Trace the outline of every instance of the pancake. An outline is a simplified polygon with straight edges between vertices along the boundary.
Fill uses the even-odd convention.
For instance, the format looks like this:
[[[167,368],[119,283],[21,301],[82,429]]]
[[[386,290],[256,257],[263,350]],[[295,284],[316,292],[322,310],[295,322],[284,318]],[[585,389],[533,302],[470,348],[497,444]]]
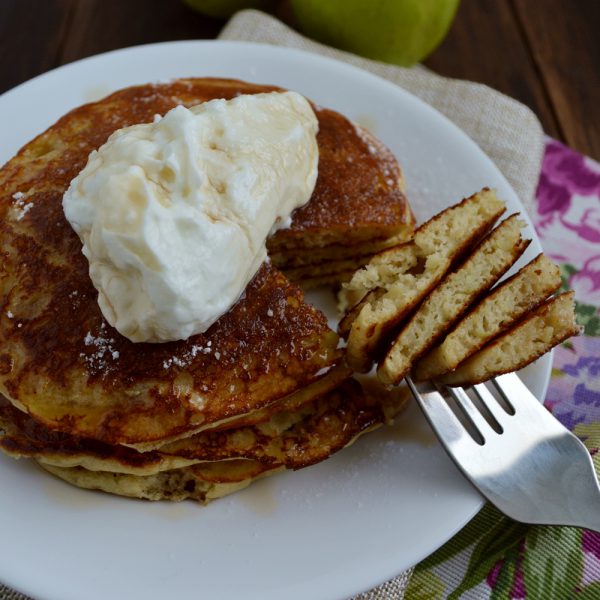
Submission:
[[[359,384],[353,380],[346,380],[341,386],[294,411],[282,411],[273,415],[268,422],[257,425],[233,428],[222,431],[206,431],[143,453],[127,447],[112,445],[51,430],[16,408],[5,398],[0,398],[0,449],[14,458],[34,458],[40,463],[63,467],[83,467],[87,469],[142,475],[149,475],[198,463],[246,459],[297,469],[321,461],[350,443],[359,433],[379,425],[395,416],[404,403],[393,396],[387,401],[364,394]]]
[[[319,124],[317,139],[319,150],[318,177],[311,201],[293,213],[291,227],[280,230],[268,240],[267,247],[270,255],[285,261],[299,252],[322,248],[334,259],[336,249],[343,247],[350,250],[363,244],[383,244],[388,237],[404,241],[411,238],[414,228],[414,217],[405,195],[405,184],[401,170],[393,154],[378,140],[363,128],[354,124],[339,113],[313,105]]]
[[[370,393],[364,394],[359,384],[353,380],[348,380],[336,389],[294,411],[282,411],[273,415],[267,422],[252,426],[244,426],[221,431],[206,431],[147,452],[141,452],[119,445],[114,446],[88,438],[81,438],[61,432],[53,431],[16,408],[5,398],[0,398],[0,449],[14,458],[33,458],[42,463],[63,467],[83,467],[87,469],[142,475],[148,475],[197,463],[246,459],[281,465],[294,469],[321,461],[348,444],[358,434],[394,418],[404,405],[404,398],[392,395],[384,398]]]
[[[325,316],[303,302],[302,293],[271,266],[264,265],[248,287],[244,298],[206,332],[184,341],[164,344],[133,344],[105,323],[98,307],[83,256],[74,253],[70,263],[54,267],[50,260],[43,266],[43,256],[22,256],[22,263],[31,262],[31,269],[20,268],[13,289],[9,292],[10,304],[0,318],[4,342],[0,354],[0,388],[15,404],[53,428],[111,443],[138,444],[164,443],[166,439],[184,436],[227,419],[259,409],[315,381],[340,359],[336,335],[328,328]],[[35,291],[17,301],[14,293],[25,289],[26,278],[35,283]]]
[[[580,329],[576,322],[574,308],[574,292],[565,292],[552,298],[527,315],[524,319],[459,365],[454,371],[440,376],[437,380],[450,386],[463,386],[477,384],[502,374],[519,370],[537,359],[554,347],[570,337],[580,333]]]
[[[310,288],[325,284],[340,283],[350,278],[346,275],[367,263],[375,253],[411,238],[414,230],[414,218],[408,202],[401,200],[405,193],[405,185],[402,173],[393,155],[381,142],[363,128],[330,113],[325,120],[316,109],[320,127],[318,138],[320,155],[318,179],[312,201],[294,213],[291,229],[280,231],[268,241],[269,254],[274,265],[283,270],[290,279]],[[324,208],[318,216],[314,211],[317,201]],[[303,237],[299,237],[300,226],[307,232]]]
[[[0,340],[0,390],[20,409],[28,412],[49,428],[112,444],[125,444],[145,450],[256,411],[266,411],[278,401],[313,383],[341,359],[337,336],[328,327],[323,315],[303,302],[302,294],[272,265],[263,265],[236,306],[204,334],[169,344],[132,344],[105,323],[99,310],[80,242],[62,214],[61,197],[73,177],[82,169],[91,150],[98,148],[118,128],[147,121],[179,104],[191,105],[215,98],[231,98],[238,94],[270,91],[276,88],[220,79],[186,79],[163,84],[138,86],[120,91],[101,101],[75,109],[27,145],[0,172]],[[268,241],[270,250],[284,255],[305,248],[380,240],[412,231],[413,219],[402,189],[402,174],[392,154],[367,133],[333,111],[314,106],[319,122],[319,179],[309,204],[294,212],[290,228],[280,230]]]
[[[435,287],[394,339],[377,370],[378,377],[385,384],[397,384],[407,375],[416,360],[426,352],[465,312],[476,299],[487,292],[506,271],[512,266],[525,250],[531,241],[522,240],[520,230],[526,224],[519,220],[517,215],[513,215],[504,221],[484,239],[461,266],[449,274]]]
[[[373,394],[365,394],[357,381],[350,379],[336,390],[295,414],[280,415],[265,427],[243,428],[221,432],[200,433],[188,439],[173,443],[154,452],[142,453],[122,447],[110,447],[92,440],[83,440],[64,434],[52,432],[12,406],[10,402],[0,399],[0,425],[5,431],[0,437],[0,447],[11,456],[32,458],[45,469],[68,482],[80,487],[103,490],[115,494],[154,500],[164,499],[179,500],[189,497],[205,501],[236,491],[260,476],[288,469],[297,470],[320,462],[352,443],[362,434],[375,428],[395,417],[405,404],[405,396],[393,395],[383,397]]]
[[[465,316],[444,339],[442,343],[425,355],[417,364],[413,371],[414,378],[419,381],[431,379],[453,370],[462,362],[538,306],[561,286],[560,269],[541,253],[517,273],[497,287]]]
[[[319,148],[318,178],[311,200],[293,213],[290,227],[280,230],[268,240],[268,252],[274,256],[274,263],[281,266],[300,251],[328,247],[334,253],[336,248],[344,246],[353,257],[352,247],[371,242],[380,249],[391,236],[397,241],[409,239],[414,228],[414,218],[405,195],[405,186],[401,170],[393,154],[371,134],[336,112],[313,104],[319,124],[317,140]],[[57,187],[64,189],[85,164],[89,153],[104,143],[112,132],[125,126],[152,121],[155,114],[163,114],[178,104],[190,106],[216,98],[230,99],[240,94],[259,93],[282,90],[274,86],[252,84],[236,80],[211,78],[187,78],[166,83],[137,86],[119,91],[96,103],[85,105],[70,112],[21,151],[18,158],[7,165],[8,170],[0,179],[0,187],[8,195],[18,194],[23,207],[31,203],[30,193],[41,178],[47,186],[49,177]],[[16,217],[22,210],[16,202],[13,208]]]
[[[346,363],[342,361],[329,369],[323,369],[326,373],[320,372],[318,379],[304,387],[270,404],[263,408],[239,415],[232,418],[223,420],[205,427],[202,431],[216,431],[250,425],[263,424],[281,412],[292,412],[298,410],[305,404],[333,390],[352,374]],[[140,444],[132,446],[142,451],[158,447],[156,444]]]
[[[351,281],[343,286],[340,295],[340,301],[347,314],[340,324],[339,332],[348,336],[347,357],[349,364],[355,371],[367,372],[395,330],[438,283],[456,262],[489,230],[505,209],[503,204],[490,189],[484,190],[443,211],[418,228],[412,241],[397,246],[377,254],[366,267],[356,272]]]
[[[217,463],[213,465],[196,465],[170,471],[165,471],[145,476],[99,471],[89,471],[82,467],[60,467],[42,463],[37,463],[45,470],[68,483],[81,488],[102,491],[121,496],[156,501],[164,500],[177,501],[193,499],[205,504],[212,500],[225,496],[243,489],[259,478],[280,471],[283,467],[276,467],[251,461],[240,460]]]
[[[361,242],[356,241],[349,245],[342,242],[334,243],[321,247],[311,247],[296,249],[295,253],[287,252],[270,252],[270,259],[275,266],[287,273],[287,269],[309,266],[316,264],[353,260],[359,258],[364,259],[390,247],[397,245],[407,240],[404,235],[400,234],[396,236],[373,239]]]

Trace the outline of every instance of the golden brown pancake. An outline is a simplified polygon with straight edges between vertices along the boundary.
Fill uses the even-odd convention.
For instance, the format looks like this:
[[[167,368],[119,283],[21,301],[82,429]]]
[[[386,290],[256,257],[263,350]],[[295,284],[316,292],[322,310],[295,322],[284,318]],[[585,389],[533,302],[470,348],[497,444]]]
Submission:
[[[210,501],[241,490],[257,479],[278,472],[284,468],[247,460],[236,460],[185,467],[144,476],[129,474],[100,471],[91,471],[81,467],[59,467],[38,462],[42,468],[59,478],[75,486],[86,489],[97,490],[128,497],[156,501],[162,500],[179,501],[187,499],[194,499],[204,504]]]
[[[14,457],[34,458],[41,463],[64,467],[82,466],[86,469],[145,475],[190,465],[196,463],[245,459],[297,469],[321,461],[350,443],[358,434],[381,424],[399,411],[402,403],[384,405],[380,400],[364,394],[356,381],[349,379],[336,389],[294,411],[283,411],[272,415],[270,420],[260,425],[238,427],[221,431],[204,431],[185,439],[169,443],[153,451],[141,453],[134,449],[50,430],[44,425],[13,406],[7,399],[0,397],[0,449]]]
[[[404,406],[405,398],[397,395],[381,397],[374,394],[365,394],[356,380],[348,379],[343,385],[295,413],[277,414],[264,426],[245,427],[219,432],[204,432],[144,454],[122,446],[111,446],[95,440],[83,439],[59,432],[53,432],[13,406],[8,400],[0,398],[0,448],[11,456],[33,458],[46,470],[79,487],[99,489],[117,494],[155,500],[162,499],[180,500],[189,497],[205,501],[240,489],[261,475],[274,473],[283,469],[299,469],[322,461],[351,443],[364,432],[374,429],[395,416]]]
[[[52,265],[56,259],[40,250],[35,256],[19,254],[15,271],[3,282],[15,284],[8,294],[9,301],[0,318],[3,341],[0,357],[0,387],[13,402],[52,428],[114,444],[162,444],[168,438],[181,437],[228,419],[260,409],[311,383],[339,359],[336,335],[330,331],[323,315],[303,302],[302,293],[269,265],[264,265],[248,287],[244,298],[206,332],[184,341],[161,344],[134,344],[106,324],[99,310],[83,256],[78,254],[62,258],[71,264]],[[35,284],[35,289],[23,296],[28,280]]]
[[[86,163],[89,152],[98,147],[118,128],[147,121],[179,104],[192,105],[215,98],[230,98],[238,94],[270,91],[276,88],[223,79],[186,79],[163,84],[137,86],[120,91],[103,100],[73,110],[23,148],[0,172],[0,390],[15,404],[51,428],[113,444],[127,444],[147,449],[268,407],[314,382],[341,359],[336,335],[328,329],[324,315],[303,303],[302,294],[269,264],[262,267],[236,306],[204,334],[169,344],[132,344],[103,321],[78,239],[62,213],[61,198],[70,181]],[[377,142],[336,112],[314,107],[319,121],[319,177],[311,202],[294,213],[291,228],[279,231],[268,243],[272,251],[345,243],[351,238],[357,240],[380,239],[412,229],[412,216],[401,188],[401,175],[394,157]]]
[[[348,279],[347,275],[366,263],[377,252],[411,238],[414,227],[414,217],[405,196],[405,185],[402,173],[393,155],[384,145],[367,131],[335,113],[316,107],[320,130],[317,138],[319,146],[319,172],[316,187],[311,201],[294,213],[291,229],[278,231],[267,243],[272,262],[284,271],[291,280],[301,282],[304,287],[314,287],[327,283],[339,283]],[[316,206],[322,207],[317,213]]]

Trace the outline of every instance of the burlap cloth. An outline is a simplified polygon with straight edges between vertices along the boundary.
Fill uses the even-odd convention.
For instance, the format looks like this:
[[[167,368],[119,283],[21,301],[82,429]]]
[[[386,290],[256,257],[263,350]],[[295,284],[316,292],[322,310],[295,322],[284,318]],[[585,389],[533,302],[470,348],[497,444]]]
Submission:
[[[238,13],[231,19],[220,34],[219,39],[250,41],[296,48],[321,54],[352,64],[393,82],[436,108],[469,135],[496,164],[511,184],[526,207],[530,207],[538,179],[544,144],[543,131],[537,118],[530,109],[518,102],[484,85],[441,77],[420,66],[408,69],[366,59],[319,44],[300,35],[272,17],[258,11],[246,10]],[[374,589],[356,596],[354,600],[402,600],[413,570],[409,570]],[[28,600],[26,596],[0,585],[0,600]]]

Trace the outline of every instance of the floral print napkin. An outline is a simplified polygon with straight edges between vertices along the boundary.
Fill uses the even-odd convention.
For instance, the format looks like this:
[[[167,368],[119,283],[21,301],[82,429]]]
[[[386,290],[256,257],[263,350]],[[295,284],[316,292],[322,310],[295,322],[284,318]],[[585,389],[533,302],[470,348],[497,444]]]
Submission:
[[[579,436],[591,452],[596,468],[600,473],[600,295],[600,164],[573,151],[556,141],[547,139],[542,169],[536,195],[536,212],[532,216],[546,254],[561,266],[564,287],[575,290],[577,318],[583,329],[581,336],[569,340],[555,350],[552,377],[544,404],[560,421]],[[530,526],[512,521],[488,504],[462,531],[416,568],[405,595],[406,600],[469,599],[600,600],[600,534],[569,527]]]

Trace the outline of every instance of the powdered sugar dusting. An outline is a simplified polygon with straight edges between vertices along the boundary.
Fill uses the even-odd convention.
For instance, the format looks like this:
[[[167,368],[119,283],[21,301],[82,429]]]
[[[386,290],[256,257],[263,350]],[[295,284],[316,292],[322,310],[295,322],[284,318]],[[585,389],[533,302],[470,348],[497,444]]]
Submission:
[[[211,349],[212,342],[208,340],[206,346],[196,344],[191,347],[188,352],[178,357],[174,356],[163,361],[163,369],[170,369],[173,365],[181,368],[186,368],[198,355],[202,354],[206,355],[212,353],[212,347]]]
[[[333,368],[332,366],[328,366],[320,369],[315,375],[315,377],[319,377],[326,374],[328,372]]]
[[[378,151],[376,147],[373,143],[370,137],[362,127],[353,124],[355,131],[358,136],[367,146],[368,150],[371,155],[377,155]]]
[[[119,359],[120,353],[114,348],[115,339],[104,335],[103,333],[97,336],[92,335],[89,330],[84,339],[85,346],[93,348],[92,354],[80,353],[80,357],[84,359],[87,365],[95,369],[102,369],[107,367],[109,360],[115,361]],[[106,330],[106,324],[103,322],[100,328],[102,333]]]
[[[22,220],[25,215],[29,212],[34,205],[32,201],[27,203],[25,201],[27,197],[23,192],[15,192],[12,196],[16,210],[16,220],[18,221]]]

